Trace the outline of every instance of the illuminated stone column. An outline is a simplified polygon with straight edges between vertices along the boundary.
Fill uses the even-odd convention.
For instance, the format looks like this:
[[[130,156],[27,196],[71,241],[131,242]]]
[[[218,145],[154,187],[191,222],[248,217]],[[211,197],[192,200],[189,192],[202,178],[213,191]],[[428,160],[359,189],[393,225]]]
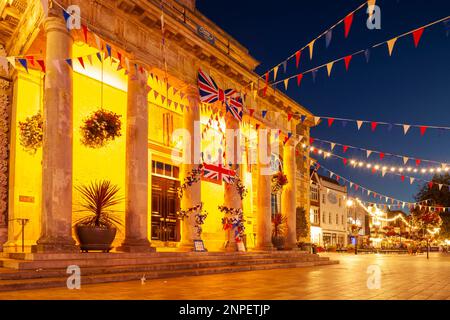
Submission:
[[[257,244],[257,250],[273,250],[273,247],[271,239],[272,233],[271,210],[271,177],[270,158],[271,154],[270,141],[270,135],[268,129],[262,129],[257,132],[258,136],[258,164],[257,177],[258,181],[257,190],[257,236],[256,240]]]
[[[73,39],[68,31],[64,20],[60,12],[50,12],[49,17],[45,19],[44,26],[46,41],[46,55],[45,62],[47,69],[45,83],[43,114],[44,115],[43,138],[42,181],[42,203],[41,234],[36,246],[31,247],[34,252],[71,252],[77,250],[72,234],[72,154],[73,132],[73,91],[72,70],[67,63],[60,63],[60,74],[54,64],[54,60],[63,61],[72,55],[72,49]]]
[[[184,153],[180,173],[181,183],[183,183],[186,176],[190,174],[195,167],[196,169],[201,162],[201,146],[200,123],[200,102],[198,89],[194,86],[189,86],[184,90],[189,103],[189,108],[185,108],[183,116],[183,127],[186,132]],[[194,240],[198,239],[195,229],[195,215],[191,215],[183,220],[182,225],[182,231],[181,250],[193,250],[194,246]],[[201,203],[201,181],[195,183],[191,186],[184,190],[183,196],[181,200],[181,209],[186,210],[195,207]]]
[[[284,188],[282,195],[282,210],[286,218],[287,231],[286,238],[286,243],[285,247],[288,249],[292,249],[297,247],[296,226],[296,173],[295,152],[295,148],[293,139],[289,139],[286,143],[283,150],[283,166],[284,172],[287,176],[288,184]]]
[[[119,250],[127,252],[143,252],[154,251],[155,249],[151,247],[148,238],[149,215],[148,204],[148,184],[149,176],[148,153],[148,127],[149,117],[146,85],[147,83],[147,75],[145,71],[141,72],[134,66],[135,62],[131,61],[132,65],[128,78],[127,104],[126,141],[125,194],[125,238]]]
[[[234,118],[230,111],[225,114],[226,132],[226,165],[231,165],[231,169],[236,171],[236,175],[240,176],[241,173],[239,164],[241,163],[240,131],[240,126],[238,120]],[[227,184],[225,182],[224,199],[224,206],[228,208],[237,209],[242,209],[242,200],[235,185]],[[228,244],[225,251],[237,251],[237,246],[235,236],[235,227],[230,230],[227,230],[227,236]]]

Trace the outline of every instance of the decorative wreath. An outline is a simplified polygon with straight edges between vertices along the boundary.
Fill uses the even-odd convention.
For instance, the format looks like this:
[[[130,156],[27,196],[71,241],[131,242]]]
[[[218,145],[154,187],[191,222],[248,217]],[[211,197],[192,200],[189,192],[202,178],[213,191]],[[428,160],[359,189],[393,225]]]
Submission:
[[[245,232],[245,227],[244,222],[245,222],[242,209],[229,208],[225,206],[218,206],[220,211],[226,215],[222,220],[223,230],[229,230],[235,228],[235,239],[237,243],[242,242]]]
[[[106,145],[110,141],[112,141],[121,136],[121,116],[113,112],[102,109],[99,109],[93,113],[88,117],[84,120],[83,124],[80,129],[82,137],[81,140],[82,144],[88,147],[93,148],[100,148]]]
[[[24,122],[19,122],[19,139],[20,143],[28,153],[32,154],[36,154],[38,148],[42,147],[43,137],[43,118],[40,112],[30,117],[27,117]]]
[[[272,181],[271,179],[272,184],[271,185],[272,189],[272,193],[276,193],[280,191],[288,182],[287,176],[281,171],[278,172],[272,176]]]
[[[204,224],[208,214],[204,209],[203,211],[203,202],[198,205],[193,207],[186,210],[181,210],[177,212],[178,217],[182,220],[189,217],[190,215],[194,213],[195,215],[195,223],[194,227],[199,238],[200,236],[201,238],[202,230],[203,232],[202,225]]]

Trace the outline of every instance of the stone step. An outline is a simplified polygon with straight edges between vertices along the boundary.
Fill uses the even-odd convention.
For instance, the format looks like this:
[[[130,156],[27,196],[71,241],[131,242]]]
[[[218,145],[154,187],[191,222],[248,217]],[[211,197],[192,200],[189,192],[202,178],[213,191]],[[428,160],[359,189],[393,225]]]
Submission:
[[[312,261],[308,262],[273,263],[269,264],[249,264],[228,266],[196,268],[179,270],[174,270],[152,271],[145,273],[145,278],[149,280],[154,279],[174,277],[191,276],[224,273],[274,269],[283,268],[292,268],[309,267],[321,265],[326,265],[338,263],[337,261]],[[63,277],[56,277],[20,280],[4,280],[0,281],[0,291],[6,291],[60,287],[66,287],[67,274]],[[131,272],[104,274],[86,275],[81,277],[81,285],[112,282],[135,281],[139,281],[143,276],[142,270],[138,272]]]
[[[246,259],[227,259],[217,260],[197,261],[193,262],[187,261],[171,263],[156,263],[145,265],[141,264],[133,265],[97,267],[86,267],[81,269],[82,275],[104,274],[111,273],[116,273],[133,271],[138,272],[165,270],[174,270],[198,268],[211,267],[218,267],[230,265],[265,264],[285,263],[304,262],[318,262],[322,261],[312,257],[290,258],[280,258],[274,257],[272,258]],[[18,271],[11,269],[4,269],[0,271],[0,280],[25,279],[61,276],[66,276],[66,268],[60,269],[25,270]]]
[[[118,255],[113,258],[84,258],[82,259],[32,260],[2,259],[3,268],[7,268],[21,270],[54,269],[63,269],[70,265],[76,265],[81,268],[90,267],[103,267],[112,266],[135,265],[145,265],[159,263],[194,262],[226,259],[234,259],[249,260],[274,258],[285,259],[306,259],[308,262],[321,259],[316,255],[306,254],[259,254],[235,255],[233,256],[221,254],[211,255],[188,255],[154,256],[149,254],[145,256],[129,258],[124,258]]]

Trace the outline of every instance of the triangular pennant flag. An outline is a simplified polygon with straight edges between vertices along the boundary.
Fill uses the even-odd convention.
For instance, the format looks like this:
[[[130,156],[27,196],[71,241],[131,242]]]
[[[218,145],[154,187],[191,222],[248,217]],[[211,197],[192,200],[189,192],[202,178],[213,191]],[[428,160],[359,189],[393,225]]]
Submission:
[[[428,127],[426,126],[420,126],[420,132],[421,136],[424,136]]]
[[[288,72],[287,71],[287,61],[284,61],[280,64],[284,67],[283,68],[284,73]]]
[[[414,177],[410,177],[410,184],[413,184],[415,180],[415,178]]]
[[[376,129],[378,125],[378,123],[376,122],[371,122],[371,129],[374,133]]]
[[[93,55],[88,55],[87,58],[91,66],[93,65],[92,56]]]
[[[262,117],[263,118],[265,118],[267,114],[268,111],[267,110],[263,110],[261,111]]]
[[[99,52],[97,52],[96,55],[100,62],[102,62],[102,54]]]
[[[344,24],[345,34],[345,38],[347,38],[351,28],[353,20],[354,14],[355,13],[352,13],[350,14],[344,18]]]
[[[88,27],[86,25],[82,25],[82,29],[85,41],[86,44],[88,41]]]
[[[85,67],[84,62],[82,57],[78,57],[78,60],[80,64],[83,68],[84,70]]]
[[[406,135],[410,128],[410,125],[403,125],[404,134]]]
[[[379,153],[380,160],[383,160],[385,156],[386,155],[382,152]]]
[[[287,92],[288,88],[289,78],[287,79],[285,79],[284,82],[285,89]]]
[[[312,78],[314,83],[315,83],[318,70],[319,69],[315,69],[311,71],[312,75]]]
[[[403,174],[401,177],[402,182],[406,181],[405,180],[405,176]]]
[[[366,150],[366,154],[367,158],[369,158],[372,152],[371,150]]]
[[[300,50],[298,51],[297,51],[295,55],[296,59],[296,68],[298,69],[300,61],[301,53],[302,51]]]
[[[276,81],[278,72],[279,66],[277,66],[273,69],[274,77],[274,81]]]
[[[331,151],[333,151],[336,145],[335,143],[330,143]]]
[[[255,125],[257,131],[260,127],[260,124],[258,123]]]
[[[412,33],[413,35],[414,44],[416,48],[417,48],[424,31],[423,27],[416,30]]]
[[[328,48],[330,44],[332,37],[332,29],[331,29],[329,30],[328,30],[325,36],[326,46],[326,48]]]
[[[35,61],[34,56],[30,55],[25,57],[27,60],[28,61],[30,62],[31,66],[35,66]]]
[[[326,65],[326,66],[328,74],[329,78],[331,74],[331,73],[334,63],[335,62],[331,62]]]
[[[155,89],[154,92],[154,99],[156,100],[159,94]]]
[[[352,55],[349,55],[344,58],[344,59],[346,71],[348,71],[350,62],[352,58]]]
[[[292,113],[288,113],[288,119],[287,117],[288,121],[292,121],[291,120],[293,116],[293,114]]]
[[[66,25],[67,28],[69,29],[67,25],[67,22],[71,15],[64,9],[62,9],[63,15]]]
[[[301,122],[304,123],[304,122],[307,118],[307,116],[303,115],[301,115]]]
[[[398,38],[394,38],[388,41],[387,42],[388,49],[389,55],[390,56],[391,56],[396,42]]]
[[[316,117],[315,115],[314,120],[315,125],[317,125],[319,122],[321,118],[317,116]]]
[[[405,166],[409,160],[409,158],[407,157],[403,157],[403,162]]]
[[[360,130],[362,126],[363,122],[363,121],[358,120],[356,121],[358,130]]]
[[[344,158],[342,159],[345,166],[347,165],[348,159]]]
[[[18,59],[18,60],[23,67],[24,67],[28,74],[28,69],[27,60],[25,59]]]
[[[16,64],[15,57],[8,57],[6,58],[7,60],[13,67],[14,69],[16,66]]]
[[[46,71],[45,64],[44,60],[37,60],[37,62],[41,68],[42,72],[45,73]]]
[[[298,74],[297,77],[297,83],[298,87],[300,87],[303,76],[303,74]]]
[[[431,180],[428,184],[429,189],[432,189],[434,184]]]
[[[72,63],[72,59],[68,58],[69,59],[65,59],[66,63],[72,68],[73,67]]]
[[[384,177],[386,173],[386,170],[384,169],[382,169],[382,177]]]
[[[94,37],[96,44],[96,46],[98,50],[102,50],[102,47],[100,38],[94,33]]]
[[[308,45],[310,54],[310,60],[312,60],[314,47],[314,44],[316,40],[311,41]]]
[[[343,146],[343,153],[346,153],[349,147],[350,146]]]
[[[255,109],[248,109],[249,111],[250,117],[253,117],[253,115],[255,111]]]
[[[364,52],[365,58],[367,63],[369,62],[370,58],[370,50],[368,49],[367,48]]]
[[[109,56],[110,58],[112,54],[112,50],[110,45],[108,44],[106,44],[106,49],[108,54],[107,59]]]
[[[419,166],[421,164],[421,160],[420,159],[416,159],[415,162],[416,162],[416,166]]]
[[[329,118],[328,121],[328,127],[331,127],[335,119],[333,118]]]
[[[443,184],[438,184],[440,192],[442,190]]]

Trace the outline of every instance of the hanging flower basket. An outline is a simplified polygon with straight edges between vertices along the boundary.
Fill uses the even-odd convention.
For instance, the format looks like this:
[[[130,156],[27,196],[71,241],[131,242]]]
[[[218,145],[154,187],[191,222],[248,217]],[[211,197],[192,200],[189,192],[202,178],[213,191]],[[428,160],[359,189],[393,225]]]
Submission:
[[[280,171],[273,175],[272,178],[272,193],[276,193],[280,191],[288,182],[287,176],[281,171]]]
[[[112,141],[121,136],[121,116],[113,112],[102,109],[99,109],[84,120],[83,124],[80,129],[81,129],[81,140],[82,144],[88,147],[93,148],[100,148],[105,146],[108,142]]]
[[[19,123],[19,140],[21,145],[23,146],[25,150],[31,154],[35,154],[38,148],[42,147],[43,137],[43,118],[40,112],[30,117],[27,117],[25,121]]]

